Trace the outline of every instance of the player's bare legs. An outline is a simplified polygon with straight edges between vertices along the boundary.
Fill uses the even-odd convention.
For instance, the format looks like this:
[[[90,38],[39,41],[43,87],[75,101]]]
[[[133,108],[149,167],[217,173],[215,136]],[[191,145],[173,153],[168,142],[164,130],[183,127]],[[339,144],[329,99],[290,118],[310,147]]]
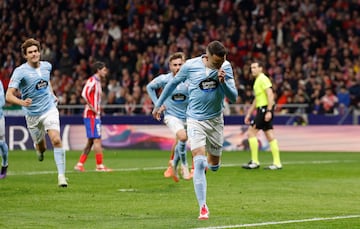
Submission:
[[[45,138],[38,143],[34,143],[34,147],[36,151],[37,155],[39,161],[43,161],[44,159],[44,153],[46,150],[46,143]]]
[[[181,162],[181,172],[183,179],[187,180],[191,179],[188,166],[187,157],[186,143],[188,139],[187,138],[186,130],[185,129],[181,129],[176,133],[178,140],[176,147],[175,152],[179,154],[178,156]],[[173,163],[176,163],[175,166],[178,164],[175,162]]]
[[[219,169],[220,165],[220,157],[218,156],[216,156],[209,154],[207,156],[208,167],[213,171],[217,171]]]
[[[93,139],[88,139],[86,144],[81,155],[80,156],[78,163],[75,165],[74,170],[78,171],[83,172],[85,171],[84,166],[84,165],[91,150],[93,145]]]
[[[168,162],[168,166],[166,170],[164,172],[164,177],[166,178],[170,178],[172,175],[172,165],[174,157],[174,153],[177,141],[175,141],[172,146],[171,150],[170,151],[170,158]]]
[[[94,143],[93,144],[96,161],[96,171],[101,172],[107,172],[112,171],[111,169],[106,167],[103,163],[103,155],[102,142],[101,138],[97,138],[93,139]]]

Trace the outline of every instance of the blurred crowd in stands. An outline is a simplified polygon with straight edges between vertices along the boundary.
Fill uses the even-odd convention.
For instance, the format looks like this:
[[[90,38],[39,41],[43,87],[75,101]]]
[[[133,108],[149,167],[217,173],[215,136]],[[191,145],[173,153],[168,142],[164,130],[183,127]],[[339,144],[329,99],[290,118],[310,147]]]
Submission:
[[[50,0],[1,0],[0,5],[0,77],[6,90],[12,70],[24,61],[20,52],[20,45],[27,37],[34,37],[42,42],[42,59],[53,63],[52,86],[62,105],[83,104],[81,97],[82,86],[91,73],[91,67],[96,59],[106,62],[110,70],[108,81],[104,83],[104,103],[108,105],[124,104],[121,109],[111,106],[103,111],[108,114],[150,114],[153,106],[145,88],[146,84],[159,74],[168,72],[167,56],[177,51],[184,51],[188,58],[204,54],[204,48],[210,40],[220,40],[228,49],[228,59],[232,64],[239,94],[236,104],[249,104],[253,97],[252,92],[253,80],[250,75],[249,64],[254,57],[266,62],[266,71],[273,81],[273,87],[277,96],[277,112],[286,113],[296,112],[299,108],[298,104],[303,104],[307,113],[320,114],[344,114],[351,107],[360,108],[360,0],[213,0]],[[231,114],[244,114],[243,106],[232,106]],[[62,114],[81,113],[82,108],[71,110],[62,110]]]

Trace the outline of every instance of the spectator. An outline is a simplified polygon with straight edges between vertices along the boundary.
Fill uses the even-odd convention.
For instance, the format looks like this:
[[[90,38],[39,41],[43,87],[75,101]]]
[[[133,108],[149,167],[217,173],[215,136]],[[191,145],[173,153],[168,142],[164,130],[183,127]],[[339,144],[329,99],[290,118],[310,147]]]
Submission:
[[[319,114],[323,114],[323,111],[321,105],[320,99],[316,98],[314,101],[313,106],[312,104],[312,109],[311,113],[316,115]]]
[[[125,101],[125,106],[124,104],[125,110],[125,114],[130,115],[134,115],[136,111],[136,102],[134,98],[131,94],[126,94]]]
[[[6,12],[1,16],[0,64],[6,64],[3,70],[11,74],[13,67],[21,65],[22,57],[14,50],[20,46],[18,38],[35,34],[43,43],[43,59],[51,59],[54,64],[54,70],[59,70],[77,81],[79,76],[73,74],[74,69],[83,59],[90,67],[96,57],[108,61],[112,76],[120,82],[122,70],[126,67],[130,76],[135,72],[141,76],[142,85],[146,85],[151,74],[156,75],[168,64],[161,61],[171,53],[183,50],[189,58],[200,55],[210,40],[220,40],[229,45],[229,59],[238,73],[241,80],[240,86],[252,85],[251,78],[246,76],[247,61],[256,58],[264,60],[275,86],[280,89],[287,80],[290,84],[294,95],[297,90],[297,81],[301,79],[307,83],[306,91],[308,95],[313,94],[310,81],[316,79],[321,86],[320,95],[326,87],[339,88],[339,80],[344,83],[351,95],[351,106],[357,104],[356,87],[352,87],[351,82],[359,71],[359,16],[360,3],[356,1],[346,2],[343,8],[338,2],[323,1],[316,5],[313,1],[236,1],[222,0],[217,2],[195,1],[152,1],[150,5],[145,1],[118,1],[116,6],[111,1],[104,4],[94,4],[88,0],[82,1],[72,1],[70,5],[55,1],[34,10],[31,18],[25,18],[30,8],[25,4],[17,5],[18,1],[6,1],[6,4],[0,4],[0,12]],[[139,57],[147,55],[144,72],[136,68]],[[6,91],[6,74],[0,74]],[[146,52],[149,47],[153,50],[152,54]],[[129,92],[132,92],[133,85],[129,85]],[[45,20],[34,20],[33,18],[40,18]],[[315,100],[311,99],[311,106]],[[67,54],[62,53],[66,50]]]
[[[279,112],[284,113],[288,113],[288,109],[289,107],[285,105],[289,104],[289,97],[292,101],[292,93],[290,88],[286,87],[281,91],[283,91],[281,95],[278,99],[277,102],[276,111]]]
[[[115,21],[111,21],[110,24],[108,31],[109,34],[114,41],[119,41],[121,38],[121,30],[119,26],[120,25],[117,25]]]
[[[120,62],[120,58],[117,56],[116,51],[117,50],[113,49],[111,51],[110,49],[108,62],[110,78],[116,79],[120,73],[119,70]]]
[[[326,88],[325,93],[326,94],[322,96],[320,100],[322,108],[326,114],[333,114],[338,112],[337,110],[338,100],[337,96],[334,94],[332,89],[330,88]]]
[[[110,91],[107,95],[106,101],[105,104],[108,105],[113,106],[111,105],[116,105],[116,92],[114,91]],[[104,113],[106,114],[113,115],[117,115],[119,109],[114,107],[108,107],[104,109]]]
[[[63,48],[61,52],[61,56],[59,60],[58,67],[60,70],[61,74],[64,74],[68,76],[71,76],[73,72],[73,61],[70,56],[67,48]]]
[[[347,89],[345,86],[341,86],[341,87],[337,94],[338,100],[338,104],[339,114],[344,115],[347,111],[350,105],[350,100],[351,100],[349,91]]]
[[[355,106],[356,108],[360,108],[360,80],[354,80],[349,88],[349,92],[351,100],[351,104]]]
[[[153,104],[151,99],[148,94],[149,93],[144,93],[144,95],[141,100],[142,109],[142,113],[147,114],[145,115],[150,115],[153,109]]]
[[[126,97],[128,94],[128,89],[126,88],[122,88],[122,89],[118,91],[118,96],[116,98],[116,104],[121,105],[119,113],[121,114],[125,114],[126,113],[125,109]]]

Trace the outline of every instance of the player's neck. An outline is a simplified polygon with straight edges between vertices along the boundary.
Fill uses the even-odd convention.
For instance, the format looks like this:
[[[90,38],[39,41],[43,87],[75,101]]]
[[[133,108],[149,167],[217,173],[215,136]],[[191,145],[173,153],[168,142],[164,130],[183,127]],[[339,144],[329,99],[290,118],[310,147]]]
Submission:
[[[99,81],[101,81],[101,79],[100,75],[96,74],[94,74],[95,79]]]
[[[39,68],[40,64],[40,62],[28,62],[30,61],[26,62],[29,63],[27,64],[34,68]]]

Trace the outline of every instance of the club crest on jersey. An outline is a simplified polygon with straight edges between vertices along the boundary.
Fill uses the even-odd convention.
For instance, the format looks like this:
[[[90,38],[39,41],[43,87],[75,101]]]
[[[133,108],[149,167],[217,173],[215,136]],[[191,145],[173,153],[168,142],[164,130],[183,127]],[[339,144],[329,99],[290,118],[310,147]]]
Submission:
[[[208,92],[210,91],[214,91],[218,86],[218,82],[216,80],[212,79],[207,79],[205,80],[201,82],[200,82],[199,86],[201,90]]]
[[[177,94],[173,94],[171,98],[172,98],[173,101],[177,102],[181,102],[185,101],[187,97],[185,97],[187,96],[181,93],[175,93]]]
[[[47,88],[48,84],[48,82],[43,80],[40,80],[36,85],[36,89],[39,90],[41,90]]]

